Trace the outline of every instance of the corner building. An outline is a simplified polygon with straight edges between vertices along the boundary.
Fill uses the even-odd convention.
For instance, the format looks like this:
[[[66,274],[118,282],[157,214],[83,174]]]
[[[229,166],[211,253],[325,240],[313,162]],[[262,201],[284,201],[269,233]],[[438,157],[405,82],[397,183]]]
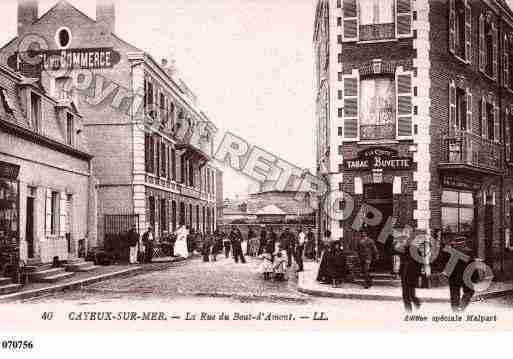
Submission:
[[[216,172],[209,162],[213,149],[212,139],[217,129],[198,104],[197,97],[177,75],[173,66],[165,60],[156,62],[152,56],[120,38],[115,32],[116,12],[112,0],[98,0],[95,20],[65,1],[60,1],[45,14],[39,15],[37,0],[19,0],[18,7],[18,35],[0,50],[0,61],[21,72],[40,78],[42,86],[58,98],[73,99],[84,118],[84,132],[88,140],[89,148],[94,156],[92,162],[98,182],[98,246],[103,246],[106,235],[126,230],[131,223],[138,223],[141,234],[149,226],[153,226],[157,239],[165,230],[174,231],[181,222],[198,231],[213,232],[216,221]],[[29,35],[42,40],[47,48],[42,53],[43,61],[36,65],[19,60],[18,48]],[[196,131],[190,130],[198,124]]]
[[[512,148],[513,110],[512,60],[513,52],[513,13],[504,1],[451,0],[445,1],[411,0],[320,0],[317,5],[313,39],[316,58],[316,152],[318,173],[329,181],[331,191],[341,190],[353,197],[355,210],[347,220],[340,220],[341,214],[335,214],[345,208],[347,203],[332,195],[327,213],[319,218],[323,229],[330,229],[334,237],[342,239],[347,247],[354,248],[358,234],[352,227],[356,214],[364,203],[378,209],[383,218],[369,218],[371,235],[376,239],[388,221],[400,229],[410,225],[417,234],[427,234],[444,245],[452,236],[466,236],[469,247],[493,269],[495,274],[504,273],[511,245],[513,178]],[[377,266],[388,270],[392,264],[384,246],[384,261]]]

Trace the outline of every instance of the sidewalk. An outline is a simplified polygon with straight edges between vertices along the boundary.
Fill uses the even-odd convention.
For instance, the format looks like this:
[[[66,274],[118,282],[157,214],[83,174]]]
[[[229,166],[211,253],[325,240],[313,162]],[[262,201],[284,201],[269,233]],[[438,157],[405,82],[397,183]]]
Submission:
[[[77,272],[71,277],[54,284],[42,283],[30,283],[25,285],[17,292],[6,295],[0,295],[0,303],[13,302],[46,295],[61,291],[76,289],[89,285],[111,279],[116,278],[133,276],[147,272],[164,270],[174,266],[179,262],[185,261],[185,259],[177,257],[173,258],[170,257],[165,260],[150,264],[134,265],[123,264],[123,265],[98,266],[92,271],[83,273]]]
[[[348,283],[343,283],[340,288],[333,288],[331,285],[319,284],[316,279],[319,264],[314,262],[305,262],[304,272],[299,273],[297,289],[301,292],[315,296],[350,299],[379,300],[402,301],[402,296],[401,287],[380,285],[365,289],[360,285]],[[473,301],[506,295],[507,294],[513,293],[513,282],[494,282],[488,290],[477,294],[473,297]],[[417,296],[424,302],[449,302],[449,291],[448,287],[438,287],[440,288],[422,289],[417,289]]]

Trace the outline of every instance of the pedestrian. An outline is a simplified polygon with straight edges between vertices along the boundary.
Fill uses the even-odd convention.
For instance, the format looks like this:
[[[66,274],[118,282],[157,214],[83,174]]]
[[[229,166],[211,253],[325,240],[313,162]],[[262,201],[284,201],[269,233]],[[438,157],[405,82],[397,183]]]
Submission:
[[[241,241],[242,243],[242,237],[241,232],[234,228],[230,234],[231,243],[233,255],[236,264],[240,259],[241,263],[246,263],[246,262],[242,248]]]
[[[217,228],[214,232],[213,239],[213,244],[211,254],[211,259],[213,262],[217,261],[217,255],[222,252],[223,248],[223,239],[221,235],[221,233]]]
[[[306,240],[306,235],[301,227],[300,226],[297,242],[295,246],[294,253],[294,258],[296,263],[298,267],[297,272],[301,272],[304,270],[303,263],[303,257]]]
[[[412,243],[408,243],[408,239],[400,238],[394,241],[393,248],[394,252],[401,253],[400,262],[400,267],[399,271],[401,279],[402,293],[403,301],[406,312],[412,312],[412,305],[414,305],[416,309],[419,309],[421,305],[420,301],[416,295],[416,290],[418,283],[419,276],[421,275],[422,264],[412,256],[412,250],[416,250],[415,249]]]
[[[228,235],[225,235],[227,234],[223,232],[223,241],[225,256],[225,258],[229,258],[231,249],[231,241]]]
[[[251,256],[256,257],[258,254],[259,246],[260,242],[258,237],[253,229],[250,229],[250,233],[248,233],[248,239],[249,251]]]
[[[129,252],[129,263],[132,264],[136,264],[138,260],[137,256],[138,254],[138,247],[140,239],[140,235],[137,232],[136,226],[134,225],[133,225],[130,230],[128,234]]]
[[[329,253],[330,253],[327,257],[328,277],[333,287],[337,287],[346,279],[347,275],[346,257],[344,249],[342,245],[341,241],[333,241],[330,245]]]
[[[371,287],[372,283],[372,279],[370,273],[371,266],[373,261],[377,261],[379,257],[378,251],[373,239],[368,236],[366,229],[361,230],[361,236],[360,240],[357,245],[357,250],[360,260],[360,264],[364,278],[364,288],[367,289]]]
[[[187,258],[189,257],[189,254],[187,246],[187,238],[189,234],[187,229],[185,225],[182,224],[175,233],[176,239],[174,251],[176,255],[180,257]]]
[[[306,236],[305,253],[305,257],[309,259],[314,260],[316,257],[316,249],[315,236],[312,230],[312,228],[309,228],[307,233]]]
[[[153,253],[153,249],[155,237],[154,236],[153,229],[150,225],[147,230],[143,235],[142,240],[145,247],[145,258],[144,262],[147,263],[151,263],[152,261]]]
[[[276,253],[277,251],[278,237],[272,226],[270,229],[268,242],[267,243],[273,247],[273,253]]]
[[[322,245],[319,246],[322,250],[321,254],[320,252],[321,258],[317,277],[317,281],[323,284],[328,284],[332,283],[331,273],[329,269],[329,264],[331,260],[330,256],[332,255],[331,236],[331,231],[327,230],[324,235],[324,237],[322,241]]]
[[[280,239],[281,249],[285,250],[287,254],[287,267],[291,267],[292,263],[292,256],[294,252],[294,246],[295,238],[293,234],[290,230],[289,228],[285,228],[285,231],[281,234]]]
[[[467,279],[467,284],[464,277],[465,270],[470,263],[475,260],[471,249],[466,246],[466,238],[462,236],[459,236],[452,239],[448,244],[450,248],[466,256],[470,260],[466,261],[459,259],[451,272],[448,266],[451,256],[450,252],[444,250],[442,260],[446,264],[442,274],[448,277],[449,284],[451,308],[455,312],[460,312],[465,310],[468,306],[475,292],[473,284],[479,279],[478,276],[477,271],[473,273],[472,277]]]
[[[260,234],[259,242],[258,255],[262,255],[263,254],[266,247],[267,241],[267,232],[265,227],[263,226],[261,231]]]
[[[285,265],[286,261],[284,251],[279,251],[276,256],[273,266],[274,274],[275,274],[274,279],[277,281],[281,281],[285,280],[285,276],[286,270]]]
[[[262,261],[261,266],[260,264],[259,272],[263,274],[264,278],[264,280],[269,280],[274,270],[273,271],[274,264],[274,260],[272,250],[271,248],[265,248],[265,252],[261,255]]]
[[[194,254],[194,250],[196,245],[196,234],[194,228],[189,229],[189,227],[187,227],[186,226],[188,235],[187,236],[187,251],[189,256],[191,256]]]
[[[205,262],[209,262],[212,248],[212,242],[211,237],[207,232],[207,234],[204,239],[202,245],[202,249],[203,261]]]

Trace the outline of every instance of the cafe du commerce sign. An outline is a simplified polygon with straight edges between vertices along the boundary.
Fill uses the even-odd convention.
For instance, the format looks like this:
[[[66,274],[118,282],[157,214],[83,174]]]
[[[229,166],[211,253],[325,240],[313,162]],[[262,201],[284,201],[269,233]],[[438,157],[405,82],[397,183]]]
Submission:
[[[344,170],[350,171],[353,170],[371,170],[375,169],[392,170],[406,170],[411,168],[413,163],[413,159],[409,157],[398,157],[397,151],[387,148],[379,147],[377,148],[372,148],[361,151],[358,155],[358,158],[344,160],[343,165]]]
[[[40,64],[43,64],[43,69],[54,71],[61,70],[84,69],[109,69],[120,62],[121,57],[119,53],[110,48],[83,48],[79,49],[54,50],[34,51],[29,51],[25,53],[21,53],[17,52],[8,59],[8,65],[13,69],[17,70],[23,62],[27,62],[31,64],[35,61]],[[36,58],[40,55],[40,59]]]

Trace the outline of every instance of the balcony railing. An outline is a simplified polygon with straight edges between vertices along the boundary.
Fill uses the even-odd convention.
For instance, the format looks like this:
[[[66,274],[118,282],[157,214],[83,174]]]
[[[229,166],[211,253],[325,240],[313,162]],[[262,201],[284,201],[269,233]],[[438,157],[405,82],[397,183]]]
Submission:
[[[360,41],[371,41],[392,39],[395,38],[395,23],[387,23],[385,24],[380,24],[360,25],[359,30],[359,35]]]
[[[462,165],[471,168],[497,172],[501,172],[503,168],[503,152],[502,145],[498,143],[481,137],[481,136],[462,131],[455,131],[450,135],[442,136],[442,150],[441,165],[445,166],[453,164],[456,165]]]

